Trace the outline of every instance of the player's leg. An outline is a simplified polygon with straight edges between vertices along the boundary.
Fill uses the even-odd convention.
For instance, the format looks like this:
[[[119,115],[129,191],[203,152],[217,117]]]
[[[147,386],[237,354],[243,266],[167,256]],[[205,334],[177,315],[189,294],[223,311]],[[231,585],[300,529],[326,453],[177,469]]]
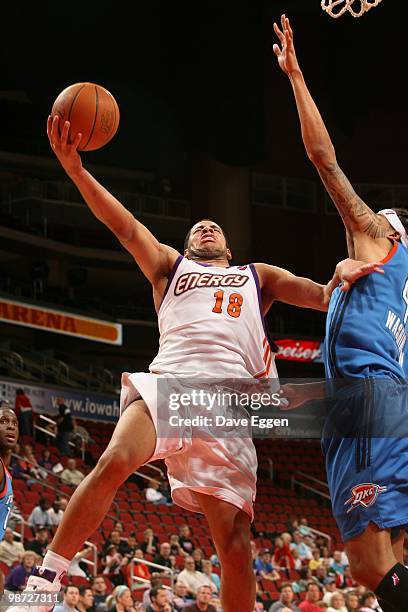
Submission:
[[[254,607],[256,586],[254,573],[252,567],[252,559],[250,547],[250,519],[247,513],[228,503],[209,495],[195,492],[196,497],[209,523],[211,533],[220,562],[222,571],[221,576],[221,600],[223,612],[252,612]]]
[[[369,523],[367,529],[360,535],[346,542],[345,548],[350,564],[350,568],[354,579],[375,592],[379,599],[389,604],[387,609],[399,612],[405,611],[408,598],[408,571],[401,562],[402,548],[401,535],[392,543],[390,530],[381,530],[374,523]]]
[[[137,400],[128,406],[118,422],[108,446],[100,458],[96,466],[77,488],[72,496],[49,549],[70,560],[81,547],[85,539],[96,530],[106,514],[116,494],[117,490],[130,474],[147,461],[153,454],[155,448],[156,438],[155,430],[148,410],[143,400]]]
[[[155,429],[145,402],[138,399],[129,405],[118,422],[108,446],[93,470],[79,485],[72,496],[40,569],[36,570],[30,578],[27,587],[55,591],[59,590],[59,577],[66,570],[73,556],[82,546],[84,541],[96,530],[106,514],[119,487],[133,471],[150,459],[154,452],[156,441]],[[53,606],[44,606],[43,611]]]

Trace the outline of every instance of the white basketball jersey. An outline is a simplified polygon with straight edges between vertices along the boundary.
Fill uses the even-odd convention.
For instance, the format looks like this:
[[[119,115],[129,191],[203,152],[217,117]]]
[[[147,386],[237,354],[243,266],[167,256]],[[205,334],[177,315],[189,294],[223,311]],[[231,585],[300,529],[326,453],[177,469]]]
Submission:
[[[277,378],[276,368],[263,317],[260,291],[257,273],[253,264],[225,268],[196,262],[180,256],[173,267],[158,314],[160,337],[160,346],[158,354],[150,365],[150,371],[160,374],[173,374],[179,377],[189,376],[223,378],[236,377]]]

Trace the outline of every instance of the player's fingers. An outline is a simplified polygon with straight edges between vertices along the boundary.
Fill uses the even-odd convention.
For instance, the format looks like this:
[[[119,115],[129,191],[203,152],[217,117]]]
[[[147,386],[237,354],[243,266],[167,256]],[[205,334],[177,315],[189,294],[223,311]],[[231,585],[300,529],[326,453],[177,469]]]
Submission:
[[[293,38],[293,30],[292,30],[289,18],[288,17],[286,21],[287,23],[287,28],[289,32],[291,38]]]
[[[82,134],[80,133],[78,133],[75,138],[73,145],[74,149],[77,150],[81,141],[82,137]]]
[[[274,44],[273,46],[273,50],[277,57],[278,55],[278,58],[281,54],[281,50],[278,44]]]
[[[274,23],[273,26],[275,33],[278,37],[282,44],[284,42],[285,38],[285,37],[282,31],[281,31],[276,23]]]
[[[61,146],[65,148],[68,142],[68,136],[70,125],[71,124],[67,121],[65,121],[63,125],[61,136]]]
[[[341,291],[346,292],[350,289],[351,285],[351,284],[348,280],[344,280],[343,283],[342,288],[341,286]]]
[[[49,115],[47,119],[47,127],[46,125],[47,136],[51,144],[51,137],[52,121],[52,117]]]
[[[58,115],[55,115],[52,120],[51,125],[50,139],[52,147],[55,148],[59,143],[59,135],[58,131],[59,117]]]

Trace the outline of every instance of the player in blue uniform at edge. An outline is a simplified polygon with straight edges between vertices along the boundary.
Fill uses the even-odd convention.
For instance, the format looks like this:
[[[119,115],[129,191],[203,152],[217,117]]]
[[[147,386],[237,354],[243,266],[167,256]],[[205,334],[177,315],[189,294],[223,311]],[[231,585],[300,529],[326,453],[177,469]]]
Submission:
[[[403,564],[403,547],[405,528],[408,524],[408,418],[408,353],[406,340],[408,328],[408,211],[403,209],[388,209],[376,214],[358,196],[338,165],[333,145],[321,116],[308,90],[298,63],[293,43],[293,33],[288,19],[283,14],[280,28],[273,24],[280,43],[273,46],[280,68],[290,77],[301,125],[302,136],[308,156],[315,166],[345,225],[349,257],[367,262],[382,261],[384,274],[358,281],[347,294],[338,289],[332,294],[326,325],[325,356],[326,376],[335,395],[334,410],[342,409],[332,423],[338,431],[328,439],[325,431],[323,445],[333,509],[345,546],[354,578],[376,593],[385,612],[408,610],[408,570]],[[298,403],[316,397],[312,384]]]
[[[1,406],[0,409],[0,541],[3,539],[6,528],[9,515],[12,509],[13,501],[12,480],[7,468],[9,464],[12,452],[18,440],[19,431],[18,426],[18,421],[16,415],[12,409],[8,407]]]
[[[7,523],[13,504],[12,480],[7,468],[9,464],[12,452],[18,440],[19,431],[17,418],[13,410],[8,407],[2,406],[0,408],[0,541],[3,539],[7,525]],[[4,583],[4,575],[0,571],[0,593],[3,593]]]

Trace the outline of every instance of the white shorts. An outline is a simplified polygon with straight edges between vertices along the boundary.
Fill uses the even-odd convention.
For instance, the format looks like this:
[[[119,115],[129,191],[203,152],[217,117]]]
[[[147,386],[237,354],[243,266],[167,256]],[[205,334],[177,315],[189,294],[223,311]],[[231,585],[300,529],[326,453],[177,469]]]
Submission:
[[[256,492],[257,457],[255,448],[251,437],[238,437],[218,436],[214,430],[206,435],[194,435],[194,427],[179,426],[171,428],[172,435],[159,436],[161,431],[158,425],[158,379],[163,377],[150,373],[123,373],[120,403],[121,413],[133,401],[142,398],[148,407],[157,435],[156,448],[148,463],[161,459],[165,460],[173,499],[176,504],[191,511],[202,512],[193,491],[210,495],[233,505],[247,513],[252,521],[254,512],[253,508]],[[165,377],[176,381],[175,377],[170,375]]]

